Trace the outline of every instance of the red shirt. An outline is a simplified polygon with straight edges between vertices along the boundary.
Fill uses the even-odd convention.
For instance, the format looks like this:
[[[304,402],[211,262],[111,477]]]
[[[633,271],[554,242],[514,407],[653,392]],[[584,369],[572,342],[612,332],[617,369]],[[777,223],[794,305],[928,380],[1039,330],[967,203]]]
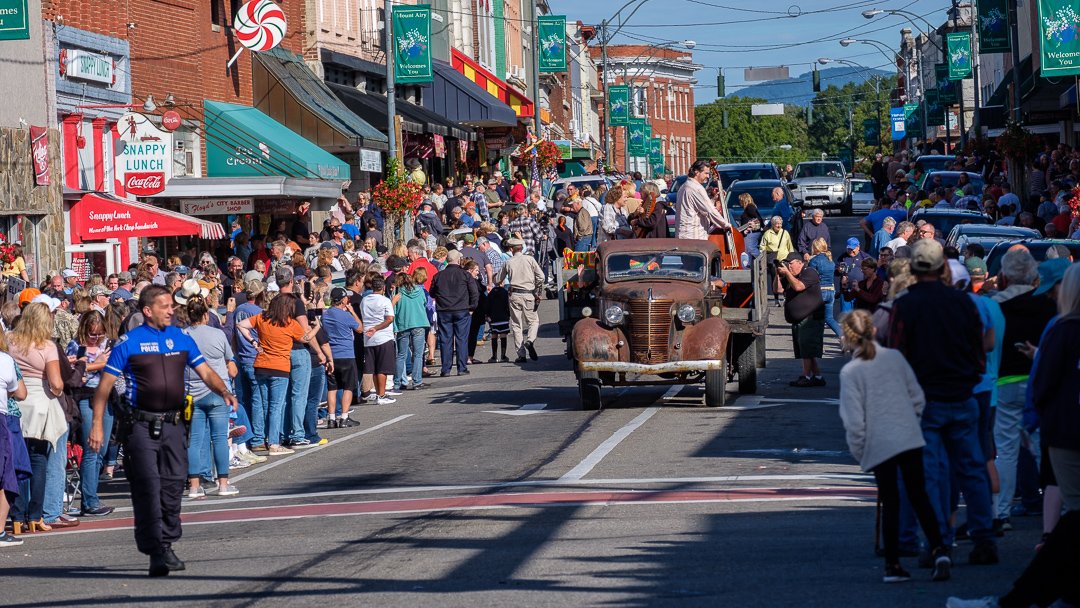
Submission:
[[[509,195],[511,202],[516,203],[524,203],[526,199],[526,191],[525,186],[520,182],[516,182],[511,188]]]
[[[432,281],[438,271],[430,261],[425,258],[421,257],[411,263],[407,269],[407,273],[411,274],[418,268],[423,267],[427,272],[427,279],[423,286],[430,291],[431,283]]]

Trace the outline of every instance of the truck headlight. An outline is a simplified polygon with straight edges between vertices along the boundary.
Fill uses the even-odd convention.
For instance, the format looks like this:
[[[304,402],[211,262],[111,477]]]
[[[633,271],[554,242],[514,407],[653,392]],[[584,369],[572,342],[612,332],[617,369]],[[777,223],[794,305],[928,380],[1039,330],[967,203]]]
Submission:
[[[604,312],[604,320],[610,325],[618,325],[622,323],[625,318],[626,314],[623,308],[617,304],[611,304]]]
[[[846,187],[842,184],[837,184],[832,186],[832,190],[835,192],[844,192]]]
[[[680,321],[686,324],[692,323],[696,320],[697,316],[696,310],[691,305],[685,304],[680,306],[677,312],[677,316]]]

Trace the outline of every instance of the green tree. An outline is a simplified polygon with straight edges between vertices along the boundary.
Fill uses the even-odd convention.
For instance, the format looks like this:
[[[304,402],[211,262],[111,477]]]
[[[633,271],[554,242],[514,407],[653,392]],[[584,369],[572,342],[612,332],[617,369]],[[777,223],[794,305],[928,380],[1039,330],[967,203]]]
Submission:
[[[855,168],[867,171],[874,154],[879,151],[887,152],[891,147],[891,132],[889,120],[890,99],[889,94],[895,87],[895,77],[883,79],[876,77],[860,84],[848,83],[841,87],[831,86],[817,94],[811,103],[812,107],[813,122],[808,129],[810,155],[815,157],[823,153],[831,157],[837,157],[841,150],[854,146]],[[867,119],[880,119],[879,146],[868,146],[863,143],[863,122]]]
[[[696,107],[697,154],[699,158],[712,159],[722,163],[745,162],[772,162],[782,165],[793,164],[805,159],[808,153],[808,140],[804,110],[795,106],[785,106],[785,114],[777,116],[751,116],[751,105],[758,103],[768,103],[765,99],[735,97],[718,99],[714,102]],[[780,145],[791,145],[791,150],[778,149]],[[724,123],[725,110],[727,114],[727,127]]]

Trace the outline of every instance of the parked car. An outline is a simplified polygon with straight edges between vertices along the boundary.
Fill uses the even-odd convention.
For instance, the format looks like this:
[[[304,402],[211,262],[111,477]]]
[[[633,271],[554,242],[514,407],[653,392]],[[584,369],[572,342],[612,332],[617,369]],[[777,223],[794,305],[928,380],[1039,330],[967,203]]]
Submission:
[[[727,191],[735,181],[756,180],[773,180],[782,181],[782,177],[776,165],[769,163],[733,163],[716,165],[716,170],[719,174],[722,186]]]
[[[945,208],[923,208],[915,211],[911,218],[912,223],[916,223],[920,220],[925,220],[932,224],[940,234],[949,235],[955,226],[966,224],[993,224],[992,218],[985,213],[963,209]]]
[[[873,184],[867,179],[851,179],[850,182],[852,205],[852,213],[867,213],[871,212],[875,201],[874,196]]]
[[[1036,260],[1041,262],[1046,259],[1047,253],[1051,246],[1060,245],[1066,247],[1070,252],[1074,261],[1080,260],[1080,241],[1069,239],[1024,239],[1019,241],[1007,242],[1000,242],[994,246],[987,255],[986,262],[989,276],[994,277],[1000,272],[1002,258],[1009,249],[1016,245],[1022,245],[1028,249]]]
[[[925,154],[921,156],[916,160],[916,164],[926,173],[937,171],[951,170],[952,167],[956,160],[956,155]]]
[[[946,246],[956,247],[962,254],[969,244],[980,244],[987,253],[999,242],[1011,242],[1023,239],[1037,239],[1041,237],[1041,233],[1036,229],[1013,226],[999,226],[991,224],[960,224],[953,227],[946,238]]]
[[[789,204],[794,209],[797,204],[790,190],[784,188],[782,182],[777,179],[759,179],[755,180],[746,180],[735,182],[727,192],[727,199],[728,207],[736,221],[741,216],[743,209],[739,201],[740,194],[748,193],[757,205],[759,212],[766,221],[774,214],[775,206],[772,197],[773,190],[778,187],[782,189]]]
[[[977,196],[981,196],[986,184],[980,174],[971,172],[951,171],[933,171],[925,174],[920,188],[929,192],[928,188],[932,188],[939,177],[941,187],[954,186],[958,184],[961,174],[966,174],[973,187],[972,195]]]
[[[842,215],[850,215],[852,211],[852,202],[847,172],[843,164],[838,161],[808,161],[797,164],[792,179],[787,185],[796,199],[800,201],[805,208],[839,209]]]
[[[600,184],[606,184],[609,188],[615,182],[606,176],[596,175],[584,175],[580,176],[557,179],[552,183],[548,193],[548,199],[554,201],[556,194],[564,190],[567,185],[573,185],[580,189],[582,186],[589,185],[594,191]]]

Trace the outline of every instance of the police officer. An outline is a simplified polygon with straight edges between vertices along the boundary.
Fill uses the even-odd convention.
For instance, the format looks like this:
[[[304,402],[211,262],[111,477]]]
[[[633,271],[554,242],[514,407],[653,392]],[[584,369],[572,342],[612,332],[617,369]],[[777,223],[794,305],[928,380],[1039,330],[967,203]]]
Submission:
[[[518,353],[515,363],[526,363],[526,350],[533,361],[538,361],[538,356],[533,343],[537,338],[539,326],[539,318],[537,313],[539,297],[544,281],[543,271],[534,257],[523,254],[525,242],[516,236],[505,240],[505,245],[512,253],[513,257],[507,261],[495,280],[497,284],[501,284],[508,278],[510,282],[510,297],[511,327]]]
[[[118,377],[123,376],[126,386],[118,419],[133,507],[136,543],[139,551],[150,556],[149,576],[167,576],[170,572],[186,568],[171,547],[181,536],[181,501],[187,474],[187,430],[183,416],[185,405],[185,369],[190,366],[209,387],[235,409],[237,401],[220,377],[209,367],[193,340],[180,329],[171,325],[174,312],[173,297],[165,287],[152,284],[141,291],[138,304],[145,322],[123,335],[113,348],[93,399],[93,424],[89,439],[90,448],[97,451],[104,442],[103,416],[109,395]]]

